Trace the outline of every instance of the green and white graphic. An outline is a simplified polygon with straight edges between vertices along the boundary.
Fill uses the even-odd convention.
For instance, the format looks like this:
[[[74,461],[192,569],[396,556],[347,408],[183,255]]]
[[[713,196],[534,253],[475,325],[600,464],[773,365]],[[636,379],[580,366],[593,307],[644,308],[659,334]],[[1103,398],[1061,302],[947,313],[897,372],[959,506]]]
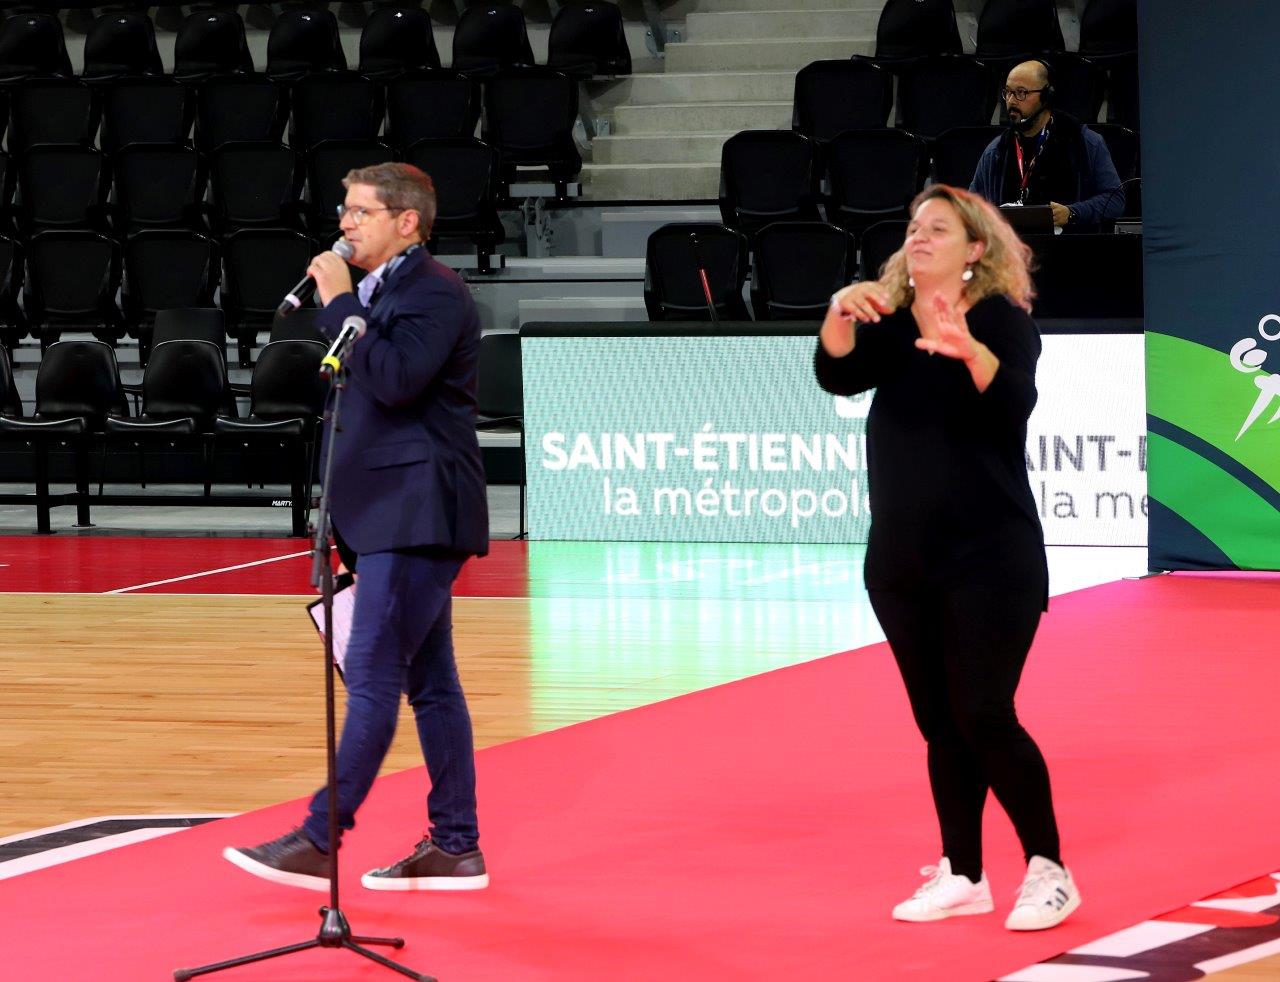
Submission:
[[[849,400],[824,393],[813,378],[813,335],[572,336],[538,333],[522,338],[529,530],[531,539],[681,542],[865,543],[869,524],[865,429],[870,393]],[[1050,544],[1141,546],[1147,535],[1146,444],[1142,398],[1142,341],[1140,335],[1088,336],[1047,336],[1038,374],[1039,402],[1029,425],[1026,459],[1032,492]]]

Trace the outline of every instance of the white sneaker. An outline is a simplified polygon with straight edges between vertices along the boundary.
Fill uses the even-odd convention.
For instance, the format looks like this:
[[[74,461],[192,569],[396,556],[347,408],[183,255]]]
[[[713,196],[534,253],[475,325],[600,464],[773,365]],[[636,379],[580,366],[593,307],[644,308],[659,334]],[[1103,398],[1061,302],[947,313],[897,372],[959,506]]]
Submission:
[[[943,919],[953,916],[990,913],[994,908],[989,882],[984,874],[976,885],[967,876],[952,874],[949,858],[943,857],[937,866],[928,866],[921,869],[921,874],[929,878],[909,899],[895,906],[893,912],[894,919],[913,922],[925,922]]]
[[[1005,923],[1006,928],[1017,931],[1043,930],[1058,925],[1080,906],[1081,896],[1068,870],[1057,864],[1040,856],[1032,856],[1014,907]]]

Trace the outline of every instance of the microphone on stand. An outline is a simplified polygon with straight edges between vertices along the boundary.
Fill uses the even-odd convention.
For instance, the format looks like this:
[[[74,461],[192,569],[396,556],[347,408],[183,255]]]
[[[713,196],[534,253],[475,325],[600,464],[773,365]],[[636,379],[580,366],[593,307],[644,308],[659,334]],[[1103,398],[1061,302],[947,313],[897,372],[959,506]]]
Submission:
[[[320,372],[321,377],[327,379],[342,368],[354,343],[366,333],[367,325],[364,318],[354,315],[345,319],[340,332],[328,350],[321,363]]]
[[[277,316],[287,316],[302,306],[314,293],[316,286],[314,278],[308,275],[301,279],[285,297],[277,309]],[[343,238],[339,238],[330,249],[344,260],[349,260],[354,252],[353,245]]]
[[[705,300],[713,323],[718,323],[719,317],[712,295],[705,267],[702,259],[699,240],[696,233],[690,232],[690,241]]]

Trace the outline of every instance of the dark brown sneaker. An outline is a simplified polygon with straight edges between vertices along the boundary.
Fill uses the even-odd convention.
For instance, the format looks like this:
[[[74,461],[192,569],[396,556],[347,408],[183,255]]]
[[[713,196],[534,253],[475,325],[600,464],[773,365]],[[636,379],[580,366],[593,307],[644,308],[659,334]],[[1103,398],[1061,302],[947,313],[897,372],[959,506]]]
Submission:
[[[371,890],[413,891],[418,890],[478,890],[488,886],[489,880],[482,852],[475,850],[456,856],[442,850],[428,838],[424,838],[410,856],[392,865],[365,873],[361,879],[362,885]]]
[[[279,884],[321,891],[329,889],[329,856],[320,852],[300,830],[296,829],[276,839],[254,847],[226,848],[223,852],[223,857],[243,870],[266,880]]]

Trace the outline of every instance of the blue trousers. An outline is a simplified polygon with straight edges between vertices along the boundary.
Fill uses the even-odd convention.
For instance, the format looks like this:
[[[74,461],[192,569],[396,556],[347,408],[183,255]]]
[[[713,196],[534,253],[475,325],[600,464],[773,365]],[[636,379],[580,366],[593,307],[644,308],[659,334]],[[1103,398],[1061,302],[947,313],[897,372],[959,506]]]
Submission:
[[[337,751],[337,813],[340,833],[354,827],[356,812],[368,794],[392,742],[398,718],[401,693],[408,694],[431,784],[426,803],[429,835],[442,850],[456,855],[478,848],[473,738],[471,720],[457,672],[452,641],[451,588],[464,561],[383,551],[359,556],[355,609],[344,669],[347,692],[347,711]],[[315,845],[328,849],[328,795],[323,787],[314,796],[302,830]]]

